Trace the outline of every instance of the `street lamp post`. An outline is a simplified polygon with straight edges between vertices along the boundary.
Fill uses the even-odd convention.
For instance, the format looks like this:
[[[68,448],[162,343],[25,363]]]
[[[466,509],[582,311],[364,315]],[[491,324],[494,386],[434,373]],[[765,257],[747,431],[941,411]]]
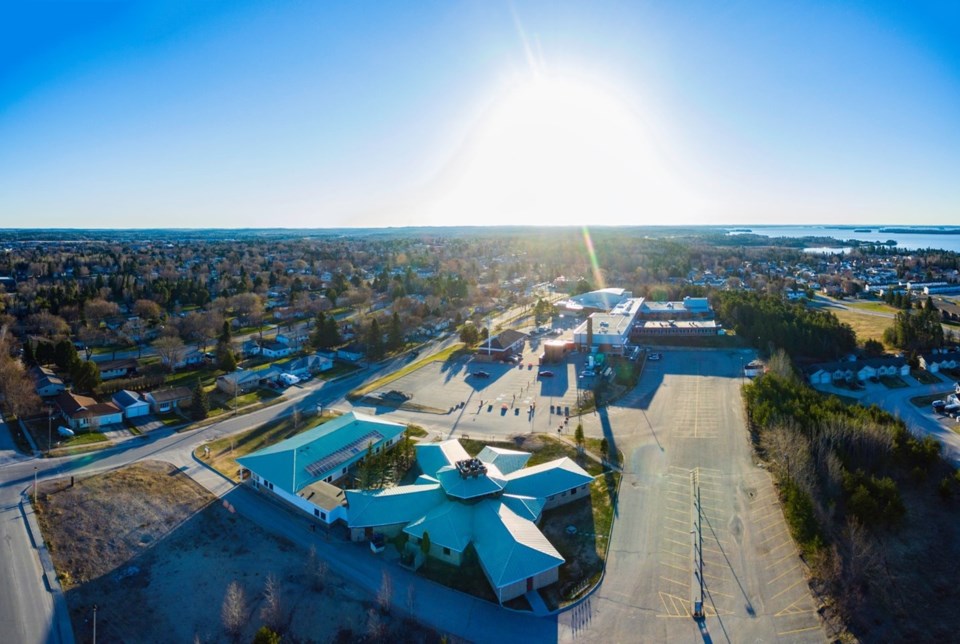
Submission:
[[[38,467],[34,466],[34,501],[35,505],[38,501],[37,488]]]
[[[51,448],[52,444],[52,415],[53,411],[52,407],[47,406],[48,418],[48,442],[47,448],[48,454]]]
[[[98,607],[95,603],[93,606],[93,636],[92,638],[93,644],[96,644],[97,635],[96,634],[97,612]]]

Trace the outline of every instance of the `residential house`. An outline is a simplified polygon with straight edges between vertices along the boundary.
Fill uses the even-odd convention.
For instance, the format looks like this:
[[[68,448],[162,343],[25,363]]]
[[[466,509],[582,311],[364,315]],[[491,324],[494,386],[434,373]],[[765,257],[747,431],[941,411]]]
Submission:
[[[337,358],[350,363],[359,363],[365,357],[365,349],[361,346],[356,344],[352,344],[345,347],[339,348],[337,351]]]
[[[52,370],[48,368],[40,366],[35,366],[30,369],[29,374],[32,377],[37,395],[43,398],[55,396],[64,391],[65,387],[63,380]]]
[[[256,370],[237,370],[219,377],[215,383],[218,389],[229,395],[248,392],[276,381],[282,372],[275,365],[266,369]]]
[[[823,385],[841,381],[850,382],[855,380],[861,382],[875,377],[908,376],[910,372],[910,366],[903,357],[881,357],[879,358],[846,360],[835,362],[814,364],[804,370],[809,382],[814,385]]]
[[[919,363],[922,368],[933,373],[937,373],[944,369],[955,369],[960,367],[960,351],[935,350],[919,356]]]
[[[98,362],[97,365],[100,371],[101,380],[105,381],[113,379],[130,377],[135,375],[138,365],[137,361],[133,359],[127,358],[128,359],[109,360]]]
[[[96,430],[101,429],[107,425],[122,423],[123,415],[121,409],[111,402],[105,403],[98,403],[95,399],[63,390],[57,397],[55,401],[69,427],[75,430],[83,429]]]
[[[182,386],[149,392],[145,395],[145,399],[153,413],[166,413],[174,411],[184,405],[188,405],[192,400],[192,391],[187,387]]]
[[[122,411],[124,418],[128,419],[138,417],[145,416],[150,413],[150,406],[140,393],[127,390],[122,390],[115,393],[112,398],[112,402]]]
[[[260,354],[267,358],[274,359],[285,357],[290,355],[293,351],[292,347],[285,343],[274,340],[264,340],[260,345]]]
[[[423,473],[414,484],[374,491],[347,490],[347,517],[353,541],[368,539],[376,533],[392,536],[403,532],[409,536],[408,546],[414,553],[422,547],[425,536],[429,535],[429,555],[454,565],[461,565],[467,546],[473,545],[483,572],[501,603],[528,592],[556,582],[563,558],[536,525],[545,509],[589,497],[590,475],[568,458],[563,458],[529,468],[525,466],[531,454],[512,450],[485,447],[476,458],[471,458],[456,439],[442,442],[417,445],[417,460]]]
[[[333,360],[328,357],[315,353],[310,355],[290,360],[276,365],[283,373],[291,374],[301,379],[329,370],[333,367]]]
[[[347,518],[343,494],[333,484],[345,477],[352,466],[364,458],[369,450],[376,454],[397,444],[405,430],[405,425],[354,412],[351,412],[281,442],[237,459],[238,464],[251,472],[255,487],[268,491],[328,524]]]

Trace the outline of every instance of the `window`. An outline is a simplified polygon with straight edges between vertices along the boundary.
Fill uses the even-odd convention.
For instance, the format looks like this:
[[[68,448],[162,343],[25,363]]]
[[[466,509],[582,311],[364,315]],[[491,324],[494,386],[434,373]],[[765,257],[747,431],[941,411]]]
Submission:
[[[325,512],[320,512],[320,518],[325,521],[326,521],[327,517]]]
[[[575,487],[574,489],[570,490],[570,494],[573,495],[575,495],[577,491]]]
[[[444,547],[443,550],[443,554],[446,555],[450,555],[451,553],[450,548],[446,547]]]
[[[316,517],[320,517],[321,515],[319,509],[314,509],[314,514]]]

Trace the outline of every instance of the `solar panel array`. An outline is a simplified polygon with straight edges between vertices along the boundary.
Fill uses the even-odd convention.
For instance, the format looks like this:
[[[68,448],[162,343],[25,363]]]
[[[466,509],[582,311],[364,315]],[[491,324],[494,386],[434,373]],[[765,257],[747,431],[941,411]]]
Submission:
[[[366,449],[367,445],[371,443],[376,444],[385,437],[377,431],[371,431],[341,448],[318,460],[306,466],[306,470],[311,477],[317,477],[321,474],[331,470],[346,462],[357,454]]]

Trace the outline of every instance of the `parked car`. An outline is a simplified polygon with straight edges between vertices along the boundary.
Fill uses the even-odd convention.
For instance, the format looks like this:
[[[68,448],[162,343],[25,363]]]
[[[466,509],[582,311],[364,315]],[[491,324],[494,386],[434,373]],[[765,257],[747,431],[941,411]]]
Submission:
[[[471,376],[478,378],[490,378],[490,373],[486,371],[480,370],[478,371],[472,372],[468,374],[468,377]]]
[[[648,359],[651,361],[657,361],[661,359],[662,354],[658,353],[653,353],[649,354]]]
[[[936,400],[932,402],[932,407],[935,412],[942,412],[946,405],[946,400]]]
[[[551,371],[547,370],[543,370],[538,373],[538,377],[553,377],[554,375],[555,374]]]

